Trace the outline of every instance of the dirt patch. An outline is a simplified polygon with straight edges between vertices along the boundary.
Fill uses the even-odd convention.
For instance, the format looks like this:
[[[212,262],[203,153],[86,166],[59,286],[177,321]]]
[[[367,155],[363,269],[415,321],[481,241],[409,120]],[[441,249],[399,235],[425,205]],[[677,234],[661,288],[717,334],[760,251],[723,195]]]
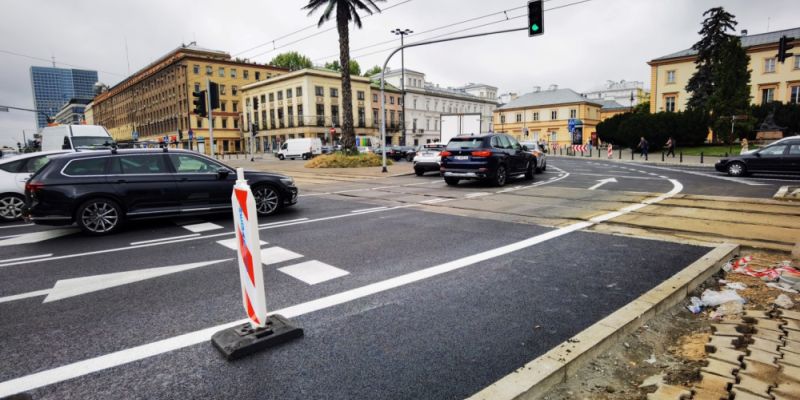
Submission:
[[[644,381],[658,381],[659,377],[665,383],[689,388],[700,380],[700,368],[705,365],[706,352],[705,345],[709,339],[714,315],[713,308],[708,308],[697,314],[691,312],[686,308],[690,303],[688,297],[684,302],[657,316],[580,369],[564,383],[553,388],[544,398],[550,400],[594,399],[604,400],[644,399],[657,389],[656,385],[640,387]],[[747,288],[736,291],[748,301],[743,309],[771,310],[775,299],[781,294],[787,294],[795,303],[793,310],[800,310],[800,296],[769,287],[760,279],[740,274],[720,272],[698,288],[691,296],[700,296],[705,289],[720,290],[725,288],[726,283],[744,282]],[[756,268],[771,267],[791,257],[785,253],[742,252],[753,257],[750,265]]]

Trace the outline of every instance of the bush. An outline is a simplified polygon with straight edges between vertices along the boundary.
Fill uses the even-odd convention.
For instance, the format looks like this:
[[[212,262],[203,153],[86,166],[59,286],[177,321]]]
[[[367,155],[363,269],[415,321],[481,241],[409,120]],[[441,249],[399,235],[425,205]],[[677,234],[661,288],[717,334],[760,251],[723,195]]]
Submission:
[[[598,135],[602,141],[618,146],[623,146],[634,148],[638,145],[639,141],[642,136],[649,142],[651,150],[661,149],[671,135],[678,146],[692,146],[704,143],[708,133],[708,119],[702,112],[677,112],[679,113],[662,112],[654,114],[638,113],[632,113],[619,114],[600,123],[597,127]]]
[[[382,166],[382,156],[372,153],[353,155],[346,155],[342,153],[336,153],[332,154],[318,156],[309,161],[305,165],[306,168],[346,168],[373,167]],[[392,165],[392,161],[387,159],[387,165]]]

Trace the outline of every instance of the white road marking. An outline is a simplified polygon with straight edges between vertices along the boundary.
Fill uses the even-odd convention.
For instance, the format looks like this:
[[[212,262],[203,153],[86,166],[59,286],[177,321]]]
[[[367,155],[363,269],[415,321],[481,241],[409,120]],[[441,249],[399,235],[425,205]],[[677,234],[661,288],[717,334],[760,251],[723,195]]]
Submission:
[[[599,183],[587,189],[590,190],[594,190],[608,183],[615,183],[619,182],[614,178],[612,177],[610,178],[598,180]]]
[[[235,238],[226,239],[218,241],[216,242],[219,244],[232,250],[237,251],[238,251],[238,245],[237,238],[233,237]],[[268,243],[262,240],[260,240],[260,246],[267,245]]]
[[[707,177],[716,179],[729,181],[752,186],[764,186],[769,184],[752,182],[741,178],[736,178],[724,176],[720,176],[711,174],[687,170],[653,166],[648,165],[644,167],[655,169],[675,172],[689,174],[699,176]]]
[[[192,234],[185,235],[170,237],[168,237],[143,241],[131,242],[130,245],[134,245],[133,246],[141,244],[153,243],[163,241],[170,241],[172,240],[185,238],[192,237],[196,237],[202,235],[199,233],[194,233]]]
[[[182,227],[192,232],[197,233],[209,231],[213,230],[222,229],[223,227],[219,225],[208,222],[203,223],[186,225],[183,225]]]
[[[657,180],[660,178],[655,178],[647,176],[642,176],[620,175],[600,174],[594,173],[574,173],[574,175],[586,176],[609,177],[624,179],[628,179],[649,180]]]
[[[353,289],[274,311],[273,313],[292,318],[332,307],[423,280],[530,247],[594,225],[672,197],[684,189],[679,181],[672,179],[673,189],[669,192],[643,202],[626,207],[618,211],[602,215],[585,222],[580,222],[504,246],[424,269]],[[9,396],[104,370],[209,341],[214,333],[245,322],[249,319],[242,319],[232,322],[215,326],[96,357],[27,375],[0,383],[0,397]]]
[[[433,199],[426,200],[418,202],[421,204],[434,204],[451,201],[455,199],[449,198],[435,198]]]
[[[107,289],[175,273],[232,260],[228,259],[193,263],[181,265],[136,270],[69,279],[57,281],[52,289],[46,289],[0,298],[0,303],[38,296],[47,295],[43,302],[44,303],[60,300],[93,292]]]
[[[269,247],[271,248],[261,249],[261,260],[264,265],[268,265],[277,264],[286,261],[304,257],[302,255],[280,247]]]
[[[0,240],[0,247],[5,246],[28,244],[36,243],[64,236],[73,234],[79,231],[79,229],[70,227],[71,228],[63,228],[37,232],[25,233],[9,239]]]
[[[468,198],[473,198],[491,195],[491,193],[487,192],[473,192],[475,193],[470,193],[465,195],[464,198],[470,199]]]
[[[373,211],[386,209],[389,207],[384,206],[382,207],[377,207],[365,209],[360,209],[349,211],[352,213],[357,213]]]
[[[26,260],[42,258],[51,257],[53,253],[47,253],[49,254],[45,254],[14,258],[10,259],[0,260],[0,263],[4,263],[11,262]]]
[[[316,260],[313,260],[302,263],[292,265],[277,269],[284,273],[308,284],[313,285],[350,274],[349,272],[321,262]]]
[[[36,224],[15,224],[17,225],[0,226],[0,229],[16,228],[23,227],[33,226]]]
[[[0,237],[0,240],[5,239],[14,238],[18,236],[19,236],[19,234],[16,234],[12,235],[4,236]]]
[[[309,218],[299,218],[297,219],[280,221],[276,222],[267,223],[263,224],[259,224],[259,227],[262,228],[278,225],[283,225],[285,224],[298,222],[305,221],[309,220]]]

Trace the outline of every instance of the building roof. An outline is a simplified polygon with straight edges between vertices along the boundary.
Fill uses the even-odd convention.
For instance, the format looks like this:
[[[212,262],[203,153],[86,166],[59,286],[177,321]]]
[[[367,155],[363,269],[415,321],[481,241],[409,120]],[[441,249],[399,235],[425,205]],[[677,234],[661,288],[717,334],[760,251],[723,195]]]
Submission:
[[[590,100],[571,89],[558,89],[554,90],[545,90],[537,92],[528,93],[513,100],[498,108],[498,110],[536,107],[560,104],[579,103],[588,103],[600,106],[603,105],[597,100]]]
[[[384,90],[388,91],[399,92],[400,92],[400,88],[397,87],[387,82],[384,82]],[[371,83],[371,87],[374,89],[380,90],[380,81],[378,80],[373,80]]]
[[[629,109],[629,106],[625,106],[621,104],[614,100],[600,99],[592,99],[592,102],[597,103],[601,105],[603,111],[622,109]]]
[[[339,71],[332,70],[318,67],[313,67],[294,71],[267,79],[248,84],[241,87],[242,90],[250,90],[262,86],[268,85],[276,82],[294,78],[306,75],[314,75],[334,79],[340,79],[341,75]],[[371,83],[369,78],[351,74],[351,81],[366,83]]]
[[[781,36],[800,38],[800,27],[795,28],[752,35],[740,36],[742,47],[746,49],[750,47],[775,43],[778,43]],[[660,61],[693,56],[697,55],[697,51],[690,48],[653,59],[652,61]]]
[[[486,87],[496,89],[498,88],[491,85],[480,83],[469,83],[469,84],[462,86],[461,89],[469,89]]]

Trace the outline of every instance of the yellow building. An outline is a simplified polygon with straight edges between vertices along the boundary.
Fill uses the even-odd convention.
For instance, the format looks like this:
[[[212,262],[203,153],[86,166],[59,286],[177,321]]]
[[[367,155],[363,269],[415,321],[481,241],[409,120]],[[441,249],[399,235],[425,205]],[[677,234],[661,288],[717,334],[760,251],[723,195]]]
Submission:
[[[755,105],[776,101],[787,103],[800,103],[800,28],[786,30],[754,35],[746,35],[741,37],[742,44],[750,58],[749,68],[751,72],[751,100]],[[687,83],[696,70],[695,61],[697,52],[689,49],[654,59],[647,64],[651,66],[651,112],[670,111],[684,111],[690,95],[686,90]],[[783,35],[794,38],[792,50],[796,55],[787,59],[784,64],[777,62],[778,42]]]
[[[560,89],[554,87],[550,89],[529,93],[511,100],[494,111],[493,118],[494,127],[496,132],[506,133],[522,141],[545,141],[551,146],[555,144],[560,146],[572,144],[572,137],[568,128],[569,119],[581,120],[583,125],[583,136],[580,142],[585,143],[590,139],[601,119],[601,104],[595,100],[588,100],[580,94],[570,89]]]
[[[178,140],[182,148],[192,148],[207,153],[212,152],[209,140],[209,119],[199,117],[193,113],[193,91],[205,90],[207,78],[220,85],[220,108],[213,111],[214,137],[217,147],[216,154],[243,151],[241,128],[242,108],[240,102],[240,88],[249,83],[265,80],[286,72],[285,69],[234,60],[225,52],[200,48],[194,44],[179,47],[94,98],[92,109],[94,123],[105,126],[117,142],[146,141],[163,141],[165,136],[170,140]],[[190,129],[195,140],[189,143]]]
[[[93,105],[94,107],[94,102],[90,102],[86,107],[84,111],[84,119],[87,125],[94,125],[94,112]]]
[[[339,72],[325,69],[309,68],[278,76],[242,87],[241,98],[245,105],[246,132],[251,132],[252,125],[257,126],[255,151],[262,151],[275,148],[280,143],[293,138],[320,138],[326,144],[337,143],[341,138],[342,112],[341,77]],[[370,78],[351,75],[353,121],[356,135],[375,137],[380,136],[378,114],[379,90],[373,89]],[[400,111],[400,92],[393,88],[385,90],[387,115]],[[399,123],[392,124],[387,116],[387,137],[398,129]]]

